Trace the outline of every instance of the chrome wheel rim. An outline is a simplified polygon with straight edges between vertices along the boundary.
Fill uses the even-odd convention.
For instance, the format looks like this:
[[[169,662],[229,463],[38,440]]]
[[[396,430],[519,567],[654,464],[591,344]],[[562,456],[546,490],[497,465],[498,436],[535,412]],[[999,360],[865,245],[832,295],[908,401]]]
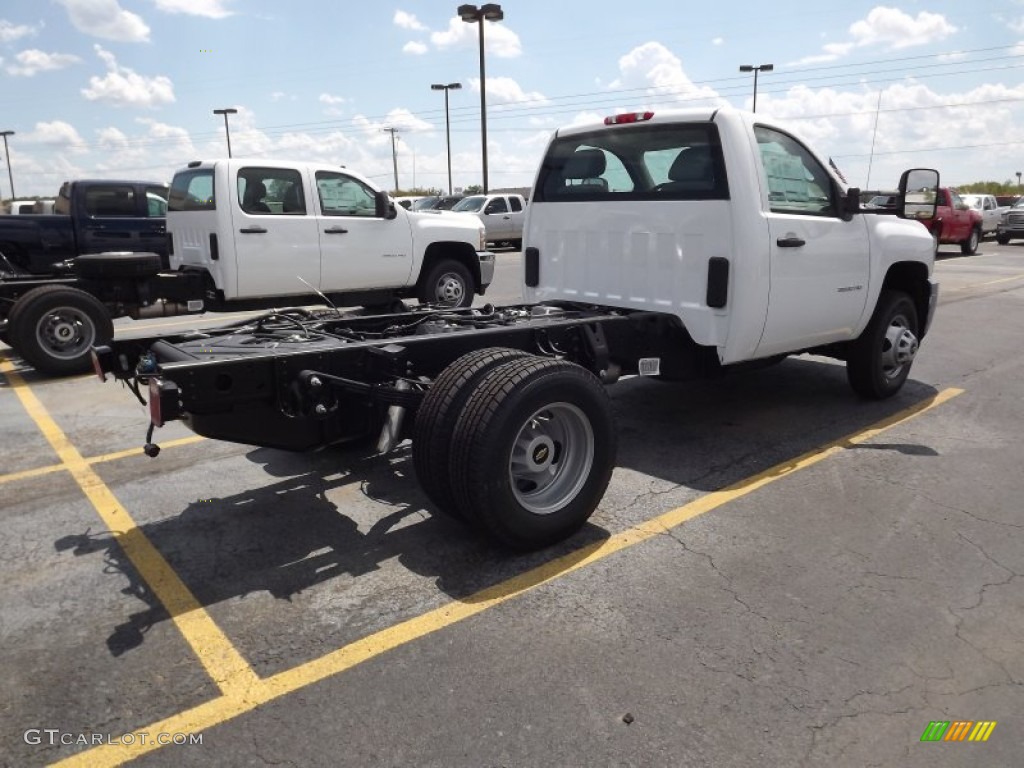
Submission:
[[[509,478],[513,492],[518,502],[528,511],[538,515],[547,515],[558,511],[575,498],[585,484],[593,466],[595,451],[594,433],[589,421],[581,409],[569,403],[560,402],[544,406],[526,419],[513,444],[509,465]]]
[[[82,310],[72,307],[56,307],[41,318],[36,328],[36,338],[38,345],[54,358],[63,359],[75,359],[90,349],[96,339],[96,329],[90,317]]]
[[[438,302],[446,304],[453,304],[457,305],[461,303],[465,295],[465,287],[462,281],[458,275],[454,273],[445,273],[438,280],[435,286],[435,297]]]
[[[903,315],[896,315],[891,319],[884,338],[881,355],[882,372],[886,379],[894,379],[901,374],[905,366],[909,366],[913,361],[918,349],[919,341],[911,329],[907,318]]]

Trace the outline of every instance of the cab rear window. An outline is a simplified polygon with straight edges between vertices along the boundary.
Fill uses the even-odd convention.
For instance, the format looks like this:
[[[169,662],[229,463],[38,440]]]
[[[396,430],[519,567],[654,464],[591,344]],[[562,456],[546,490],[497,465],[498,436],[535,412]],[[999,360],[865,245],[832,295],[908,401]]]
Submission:
[[[193,169],[175,174],[171,184],[167,206],[167,211],[189,211],[216,210],[214,179],[213,169]]]
[[[552,143],[544,159],[533,198],[537,202],[561,202],[615,200],[693,200],[728,199],[729,193],[724,162],[716,126],[708,122],[682,125],[633,124],[562,137]]]

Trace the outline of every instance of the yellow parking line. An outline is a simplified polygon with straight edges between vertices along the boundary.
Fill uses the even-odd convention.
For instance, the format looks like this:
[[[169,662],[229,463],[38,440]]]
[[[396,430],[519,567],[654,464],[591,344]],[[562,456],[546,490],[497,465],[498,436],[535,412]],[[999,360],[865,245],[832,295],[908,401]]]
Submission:
[[[63,471],[69,469],[66,464],[61,463],[0,475],[0,485],[56,472]],[[87,464],[91,465],[108,462],[143,454],[142,448],[140,447],[83,459]],[[161,443],[161,449],[170,448],[192,444],[206,439],[201,436],[193,435]]]
[[[0,372],[6,376],[19,400],[78,484],[137,571],[161,602],[185,639],[223,694],[240,695],[258,680],[255,673],[158,551],[147,538],[115,496],[72,444],[22,378],[8,361],[0,359]]]
[[[950,388],[851,435],[840,439],[691,502],[601,541],[588,545],[461,600],[455,601],[356,641],[312,661],[259,680],[244,692],[225,695],[146,726],[111,742],[85,751],[54,764],[65,767],[97,768],[119,765],[162,747],[151,736],[158,733],[198,733],[249,712],[271,701],[347,670],[361,663],[468,618],[534,589],[661,534],[691,519],[751,493],[775,481],[811,466],[847,448],[866,441],[963,393],[962,389]]]

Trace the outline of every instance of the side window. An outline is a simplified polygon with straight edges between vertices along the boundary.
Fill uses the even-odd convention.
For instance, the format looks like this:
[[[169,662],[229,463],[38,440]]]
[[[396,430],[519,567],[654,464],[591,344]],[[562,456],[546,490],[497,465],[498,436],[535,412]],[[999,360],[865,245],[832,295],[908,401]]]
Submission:
[[[762,163],[769,186],[769,205],[773,212],[829,216],[838,215],[833,198],[831,178],[825,169],[803,145],[788,135],[772,129],[756,126],[755,130]]]
[[[376,217],[376,203],[374,191],[356,179],[341,173],[322,171],[317,171],[316,176],[316,184],[322,213],[326,216],[353,216]]]
[[[168,197],[168,191],[166,187],[146,187],[147,217],[165,217],[168,205],[167,199]]]
[[[216,210],[216,204],[214,186],[214,174],[212,169],[197,169],[179,172],[173,177],[167,201],[167,208],[172,211]]]
[[[485,214],[505,213],[508,212],[508,206],[504,197],[498,197],[489,202],[484,211]]]
[[[105,217],[131,217],[137,215],[135,190],[129,186],[118,185],[114,186],[91,187],[85,191],[85,208],[88,216]]]
[[[247,167],[238,171],[237,181],[238,197],[242,210],[249,214],[302,215],[306,213],[301,174],[294,169]]]
[[[522,211],[523,207],[520,198],[516,197],[510,197],[509,199],[510,207],[513,212],[517,212]]]
[[[940,189],[937,198],[937,205],[940,206],[948,207],[950,204],[946,194],[945,190]]]
[[[950,206],[956,209],[961,209],[967,207],[963,202],[959,195],[954,191],[950,190]]]

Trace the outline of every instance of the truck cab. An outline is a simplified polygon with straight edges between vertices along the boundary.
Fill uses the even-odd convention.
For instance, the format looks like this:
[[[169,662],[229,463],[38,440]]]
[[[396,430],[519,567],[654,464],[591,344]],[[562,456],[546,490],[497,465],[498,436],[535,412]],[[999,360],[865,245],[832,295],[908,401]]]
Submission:
[[[351,306],[389,296],[416,296],[424,301],[446,301],[468,306],[475,293],[484,293],[493,273],[493,256],[484,250],[483,227],[470,219],[449,219],[410,212],[395,203],[366,178],[344,167],[285,161],[231,159],[193,162],[175,174],[171,187],[168,222],[172,269],[204,271],[218,299],[228,302],[271,296],[307,295],[312,289],[339,298]]]
[[[560,129],[552,138],[540,168],[525,223],[525,301],[570,301],[673,314],[696,345],[713,349],[719,363],[725,365],[846,343],[858,337],[871,319],[884,289],[897,289],[912,297],[924,336],[937,291],[930,279],[934,252],[928,232],[918,221],[903,219],[903,211],[862,210],[857,190],[847,190],[828,164],[785,125],[758,115],[723,108],[625,114],[607,118],[604,122]]]

